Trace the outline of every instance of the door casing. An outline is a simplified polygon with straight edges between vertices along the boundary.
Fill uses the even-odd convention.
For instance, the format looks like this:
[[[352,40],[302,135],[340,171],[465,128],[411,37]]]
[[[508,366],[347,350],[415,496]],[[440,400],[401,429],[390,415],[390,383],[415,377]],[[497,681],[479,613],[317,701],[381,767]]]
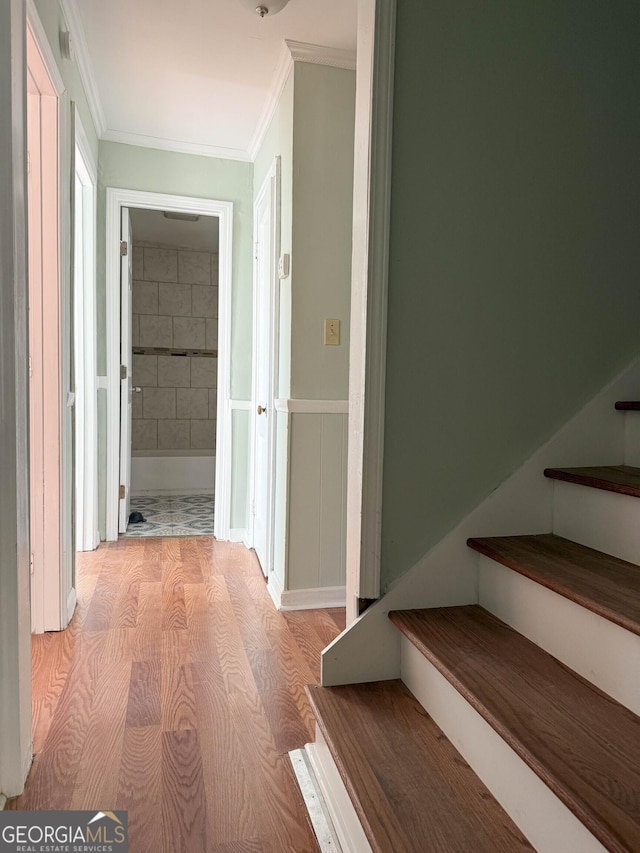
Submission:
[[[120,232],[122,207],[139,208],[215,216],[219,218],[219,289],[217,411],[214,533],[217,539],[229,539],[231,507],[231,434],[230,377],[233,220],[233,202],[109,187],[106,191],[106,352],[107,359],[106,500],[106,541],[115,541],[118,535],[120,456],[120,401],[121,391],[120,368],[120,319],[121,303],[120,280]]]

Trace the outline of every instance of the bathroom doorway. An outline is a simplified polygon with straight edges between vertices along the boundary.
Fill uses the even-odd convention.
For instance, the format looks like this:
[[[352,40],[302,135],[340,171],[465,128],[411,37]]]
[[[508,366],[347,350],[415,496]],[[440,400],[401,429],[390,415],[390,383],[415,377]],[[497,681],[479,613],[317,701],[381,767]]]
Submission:
[[[180,212],[130,208],[132,284],[131,339],[131,446],[130,505],[124,528],[119,531],[127,536],[168,536],[213,535],[216,444],[219,286],[219,217]]]

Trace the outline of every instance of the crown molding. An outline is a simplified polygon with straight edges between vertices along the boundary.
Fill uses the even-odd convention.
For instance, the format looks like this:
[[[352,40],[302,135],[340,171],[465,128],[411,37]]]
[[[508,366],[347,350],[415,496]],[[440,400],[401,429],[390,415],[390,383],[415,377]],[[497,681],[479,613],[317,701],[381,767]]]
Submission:
[[[253,163],[267,133],[294,62],[302,62],[355,71],[356,67],[356,51],[346,50],[285,39],[264,107],[259,121],[248,148],[249,157]]]
[[[294,62],[298,61],[349,70],[356,70],[356,51],[312,44],[290,40],[284,40]]]
[[[84,29],[76,0],[60,0],[60,5],[72,38],[78,68],[95,128],[98,138],[102,138],[106,128],[106,120],[92,66],[89,55]]]
[[[252,162],[254,161],[267,133],[293,65],[293,57],[285,40],[282,46],[281,51],[261,116],[248,147],[248,151]]]
[[[251,162],[252,158],[247,150],[221,147],[181,140],[176,140],[121,131],[105,130],[100,138],[105,141],[118,143],[179,153],[246,162]]]

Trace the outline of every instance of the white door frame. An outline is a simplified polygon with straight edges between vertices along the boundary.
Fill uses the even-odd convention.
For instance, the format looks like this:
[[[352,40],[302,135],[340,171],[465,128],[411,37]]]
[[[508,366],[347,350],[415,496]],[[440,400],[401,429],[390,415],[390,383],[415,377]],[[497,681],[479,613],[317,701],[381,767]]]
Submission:
[[[273,551],[274,513],[276,412],[274,406],[276,379],[278,372],[279,330],[279,291],[277,273],[277,266],[280,253],[280,236],[281,232],[280,211],[281,199],[280,195],[281,183],[280,177],[281,159],[278,155],[273,161],[254,202],[253,223],[254,247],[257,233],[257,216],[259,207],[266,195],[270,192],[272,257],[274,261],[269,281],[271,322],[268,341],[270,368],[269,382],[271,391],[270,398],[267,402],[267,443],[268,469],[266,473],[267,485],[267,519],[266,566],[262,567],[266,577],[273,569]],[[254,250],[253,301],[253,343],[251,440],[252,456],[250,474],[250,496],[251,494],[248,543],[250,547],[254,546],[254,524],[256,500],[255,451],[257,408],[258,403],[256,385],[258,355],[255,344],[257,340],[258,310],[257,286],[258,274],[258,261]]]
[[[392,130],[396,0],[358,0],[358,25],[354,183],[354,211],[351,300],[347,512],[347,625],[358,617],[358,598],[376,599],[380,594],[380,575],[385,395],[389,235],[390,221]]]
[[[81,188],[81,222],[76,221],[74,230],[75,244],[74,263],[76,267],[74,279],[74,318],[76,399],[75,403],[76,421],[76,550],[81,551],[95,550],[99,543],[98,511],[97,392],[96,315],[96,257],[97,169],[87,137],[77,112],[75,117],[76,145],[76,175]]]
[[[232,252],[233,202],[109,187],[106,191],[106,300],[107,416],[106,451],[107,459],[106,484],[106,540],[112,541],[118,538],[120,406],[120,228],[121,207],[128,207],[171,211],[219,217],[219,297],[218,378],[215,493],[216,508],[214,522],[215,536],[220,539],[228,539],[230,526],[231,456],[230,356],[231,330]]]
[[[34,525],[31,549],[33,564],[31,583],[32,631],[36,633],[65,628],[74,611],[72,520],[71,516],[72,460],[70,366],[71,350],[69,304],[68,236],[69,210],[67,144],[65,87],[34,4],[30,1],[27,5],[27,65],[34,74],[35,86],[40,98],[40,141],[34,154],[40,158],[42,179],[40,220],[41,225],[39,265],[42,271],[42,298],[33,299],[33,308],[41,305],[42,315],[35,318],[38,328],[37,336],[42,349],[33,362],[35,397],[31,395],[32,414],[39,413],[38,426],[35,421],[30,429],[31,438],[37,442],[38,452],[33,454],[30,471],[32,485],[31,512]]]

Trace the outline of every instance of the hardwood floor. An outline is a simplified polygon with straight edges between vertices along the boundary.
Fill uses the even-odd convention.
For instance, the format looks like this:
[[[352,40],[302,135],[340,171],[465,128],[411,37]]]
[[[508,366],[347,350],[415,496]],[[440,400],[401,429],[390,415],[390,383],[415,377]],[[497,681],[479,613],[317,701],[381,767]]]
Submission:
[[[319,680],[320,650],[344,628],[344,610],[304,611],[282,614],[275,611],[255,556],[242,546],[204,538],[124,539],[78,557],[78,608],[67,631],[33,637],[34,761],[24,794],[8,803],[7,809],[128,809],[131,853],[261,853],[303,853],[318,850],[286,752],[313,739],[314,719],[304,687]]]

